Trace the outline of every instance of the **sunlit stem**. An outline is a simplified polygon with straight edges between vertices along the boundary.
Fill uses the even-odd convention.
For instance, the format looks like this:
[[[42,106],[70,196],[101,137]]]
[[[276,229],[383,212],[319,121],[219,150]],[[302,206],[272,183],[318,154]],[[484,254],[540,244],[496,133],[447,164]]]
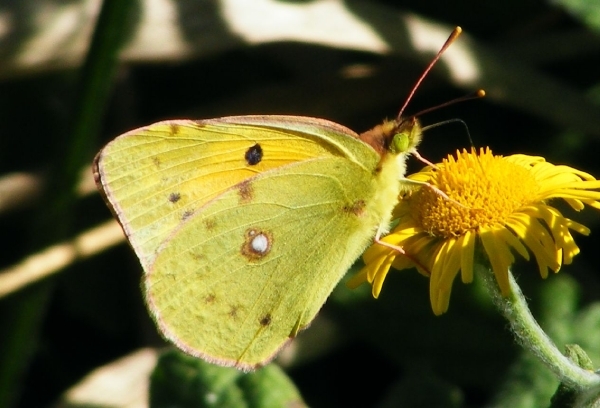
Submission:
[[[553,342],[540,327],[532,315],[523,294],[510,271],[508,272],[511,294],[506,297],[502,296],[493,272],[486,267],[479,275],[484,277],[485,284],[489,292],[493,296],[494,302],[504,316],[509,322],[512,330],[518,342],[546,364],[555,374],[563,384],[574,390],[585,390],[600,385],[600,376],[578,366],[559,351]],[[480,264],[479,269],[484,269]]]

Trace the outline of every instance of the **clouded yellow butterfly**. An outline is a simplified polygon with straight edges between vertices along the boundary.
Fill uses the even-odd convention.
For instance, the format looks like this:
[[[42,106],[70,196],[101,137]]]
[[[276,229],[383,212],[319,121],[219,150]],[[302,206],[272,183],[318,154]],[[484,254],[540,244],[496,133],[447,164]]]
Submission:
[[[128,132],[116,138],[101,150],[94,161],[94,173],[97,185],[119,221],[145,272],[144,287],[148,307],[162,334],[185,352],[212,362],[247,370],[265,364],[291,339],[311,322],[339,280],[371,241],[387,230],[393,209],[403,188],[406,156],[414,152],[421,138],[421,127],[414,117],[396,118],[360,135],[338,124],[322,119],[293,116],[244,116],[195,121],[177,120],[160,122]],[[414,90],[441,54],[461,31],[457,28],[416,84]]]

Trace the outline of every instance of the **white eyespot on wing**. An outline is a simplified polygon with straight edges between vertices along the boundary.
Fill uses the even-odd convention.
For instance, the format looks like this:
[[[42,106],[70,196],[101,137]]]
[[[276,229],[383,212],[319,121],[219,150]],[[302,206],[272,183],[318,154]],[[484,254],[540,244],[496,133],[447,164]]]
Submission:
[[[252,239],[251,243],[251,247],[255,252],[264,253],[268,250],[269,245],[268,238],[263,234],[259,234]]]
[[[270,231],[263,230],[256,228],[251,228],[245,231],[244,242],[241,249],[241,254],[250,261],[257,261],[267,256],[271,250],[273,242],[273,237]]]

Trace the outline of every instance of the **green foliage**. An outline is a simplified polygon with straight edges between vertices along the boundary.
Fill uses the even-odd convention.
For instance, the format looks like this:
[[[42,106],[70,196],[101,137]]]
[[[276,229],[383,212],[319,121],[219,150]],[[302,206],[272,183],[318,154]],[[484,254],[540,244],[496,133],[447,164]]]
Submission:
[[[600,32],[600,3],[595,1],[583,0],[554,0],[554,3],[558,4],[565,8],[568,12],[572,13],[574,17],[586,24],[587,24],[590,29]]]
[[[150,407],[164,407],[168,406],[189,407],[259,407],[274,408],[286,406],[300,407],[305,406],[301,397],[293,383],[277,365],[272,364],[251,373],[244,373],[235,369],[216,366],[186,355],[176,350],[170,350],[162,354],[151,377],[150,400]]]

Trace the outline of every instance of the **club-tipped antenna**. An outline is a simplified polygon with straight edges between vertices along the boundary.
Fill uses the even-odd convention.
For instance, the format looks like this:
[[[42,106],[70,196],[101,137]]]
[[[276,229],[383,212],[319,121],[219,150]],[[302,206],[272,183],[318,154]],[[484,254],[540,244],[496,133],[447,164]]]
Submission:
[[[466,95],[462,96],[432,107],[427,108],[412,115],[409,117],[417,117],[429,112],[434,111],[447,106],[466,101],[480,98],[485,97],[486,93],[483,89],[481,89]]]
[[[448,47],[455,41],[462,32],[462,28],[458,25],[452,32],[442,47],[437,53],[433,60],[432,60],[419,78],[406,99],[404,104],[401,108],[399,112],[397,117],[397,121],[400,121],[403,113],[405,109],[423,80]]]

